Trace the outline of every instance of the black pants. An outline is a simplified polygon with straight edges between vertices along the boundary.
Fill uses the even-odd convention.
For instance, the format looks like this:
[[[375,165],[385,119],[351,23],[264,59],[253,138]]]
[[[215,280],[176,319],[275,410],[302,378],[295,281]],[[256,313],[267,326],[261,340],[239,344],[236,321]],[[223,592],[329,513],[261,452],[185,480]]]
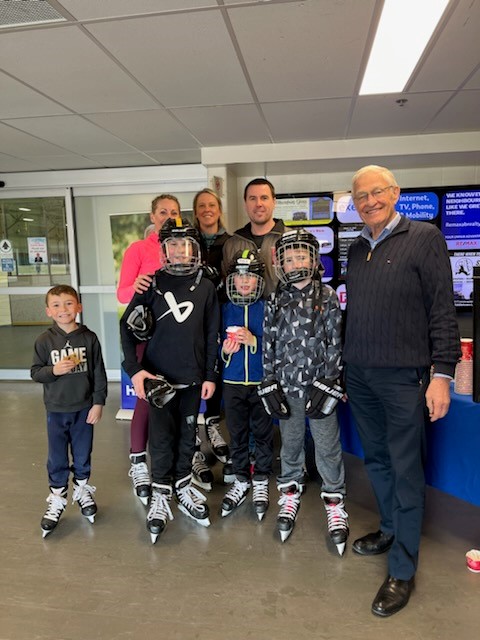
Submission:
[[[428,368],[368,368],[346,365],[346,390],[365,454],[365,466],[377,500],[381,518],[380,529],[386,533],[393,533],[395,539],[388,556],[388,570],[390,575],[398,579],[409,580],[415,573],[418,562],[418,555],[424,509],[425,482],[424,473],[425,445],[425,421],[426,417],[425,394],[428,383]]]
[[[249,442],[250,430],[254,437],[256,446],[255,469],[254,479],[266,479],[272,472],[273,450],[273,430],[272,421],[266,412],[260,399],[257,394],[255,386],[224,384],[224,401],[227,427],[230,435],[230,449],[234,473],[239,480],[246,481],[250,479]]]
[[[161,409],[149,406],[149,447],[151,462],[152,482],[170,485],[174,482],[190,474],[192,461],[195,449],[195,439],[197,418],[201,394],[201,387],[197,385],[178,390],[172,400]]]

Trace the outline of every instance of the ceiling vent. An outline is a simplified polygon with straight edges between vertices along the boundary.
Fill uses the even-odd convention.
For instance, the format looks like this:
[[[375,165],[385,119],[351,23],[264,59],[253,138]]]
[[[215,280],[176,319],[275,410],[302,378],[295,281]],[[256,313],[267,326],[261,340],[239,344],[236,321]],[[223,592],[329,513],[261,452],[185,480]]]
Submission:
[[[0,0],[0,28],[5,28],[59,22],[66,21],[66,18],[59,13],[44,0]]]

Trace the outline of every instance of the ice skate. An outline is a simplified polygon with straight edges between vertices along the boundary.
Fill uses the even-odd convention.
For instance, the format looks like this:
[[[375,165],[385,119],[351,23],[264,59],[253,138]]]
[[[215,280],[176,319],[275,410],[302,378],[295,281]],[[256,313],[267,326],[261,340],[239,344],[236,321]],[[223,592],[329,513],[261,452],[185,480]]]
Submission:
[[[146,452],[139,453],[134,453],[130,454],[131,467],[128,473],[132,480],[134,496],[135,494],[145,506],[146,504],[147,506],[151,491],[151,486],[150,477],[146,461]]]
[[[220,433],[219,426],[220,419],[219,416],[212,416],[205,419],[205,429],[208,443],[215,457],[221,462],[225,464],[230,457],[229,449],[227,444]]]
[[[321,492],[321,498],[323,499],[325,508],[327,515],[327,522],[328,530],[331,540],[336,546],[338,553],[342,556],[344,552],[349,533],[348,520],[348,515],[344,507],[344,496],[340,493],[333,493]]]
[[[203,526],[210,527],[209,512],[208,506],[205,504],[206,500],[205,496],[192,485],[191,480],[191,474],[175,482],[175,496],[179,510]]]
[[[249,482],[243,482],[237,479],[236,478],[233,484],[224,496],[221,508],[221,516],[224,517],[231,513],[244,502],[251,486]]]
[[[224,484],[232,484],[235,480],[236,477],[233,471],[233,467],[232,460],[228,459],[226,463],[224,464],[223,469],[223,480]]]
[[[147,516],[146,522],[147,528],[150,534],[152,544],[155,544],[159,535],[163,532],[166,527],[168,520],[173,520],[173,515],[170,507],[170,503],[172,495],[172,490],[171,486],[162,484],[152,483],[152,489],[150,501],[150,507]]]
[[[269,483],[268,479],[261,480],[257,480],[253,479],[252,483],[253,487],[253,506],[259,521],[262,520],[269,506]]]
[[[214,480],[213,474],[211,470],[207,465],[205,455],[199,450],[195,452],[195,453],[192,459],[192,483],[208,492],[212,490],[212,484]]]
[[[44,538],[55,529],[61,516],[67,505],[67,491],[66,487],[56,488],[49,487],[51,492],[45,501],[48,503],[47,509],[41,521],[41,526],[43,533],[43,538]]]
[[[88,519],[92,523],[94,523],[95,516],[97,512],[97,506],[93,497],[93,495],[97,488],[86,483],[88,479],[77,480],[79,479],[74,479],[73,485],[74,489],[72,497],[72,504],[78,502],[82,515]]]
[[[281,495],[278,503],[281,508],[277,517],[277,525],[282,542],[286,541],[292,532],[294,527],[297,515],[300,505],[301,492],[300,485],[294,481],[294,482],[277,485]]]

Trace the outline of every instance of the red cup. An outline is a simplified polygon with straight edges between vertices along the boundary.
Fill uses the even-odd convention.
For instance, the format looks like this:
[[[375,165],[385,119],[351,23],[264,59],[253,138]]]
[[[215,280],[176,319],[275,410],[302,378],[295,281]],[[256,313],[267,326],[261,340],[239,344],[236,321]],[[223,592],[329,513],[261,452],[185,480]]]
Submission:
[[[473,338],[461,338],[461,350],[462,354],[461,359],[464,360],[473,360]]]
[[[226,328],[226,332],[227,338],[236,341],[237,339],[237,331],[242,327],[238,326],[230,326]]]
[[[480,573],[480,551],[473,549],[466,553],[466,558],[467,568],[471,571],[475,573]]]

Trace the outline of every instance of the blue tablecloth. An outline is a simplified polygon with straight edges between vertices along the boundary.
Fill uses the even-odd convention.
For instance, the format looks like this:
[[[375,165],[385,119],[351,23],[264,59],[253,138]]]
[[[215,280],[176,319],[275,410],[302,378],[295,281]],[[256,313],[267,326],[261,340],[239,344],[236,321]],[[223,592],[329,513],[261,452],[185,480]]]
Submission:
[[[427,427],[427,455],[426,478],[428,484],[447,493],[476,505],[480,507],[480,404],[474,403],[470,397],[453,393],[450,409],[446,417],[434,423],[429,423]],[[339,419],[343,450],[363,458],[363,451],[354,421],[348,403],[339,403]]]

